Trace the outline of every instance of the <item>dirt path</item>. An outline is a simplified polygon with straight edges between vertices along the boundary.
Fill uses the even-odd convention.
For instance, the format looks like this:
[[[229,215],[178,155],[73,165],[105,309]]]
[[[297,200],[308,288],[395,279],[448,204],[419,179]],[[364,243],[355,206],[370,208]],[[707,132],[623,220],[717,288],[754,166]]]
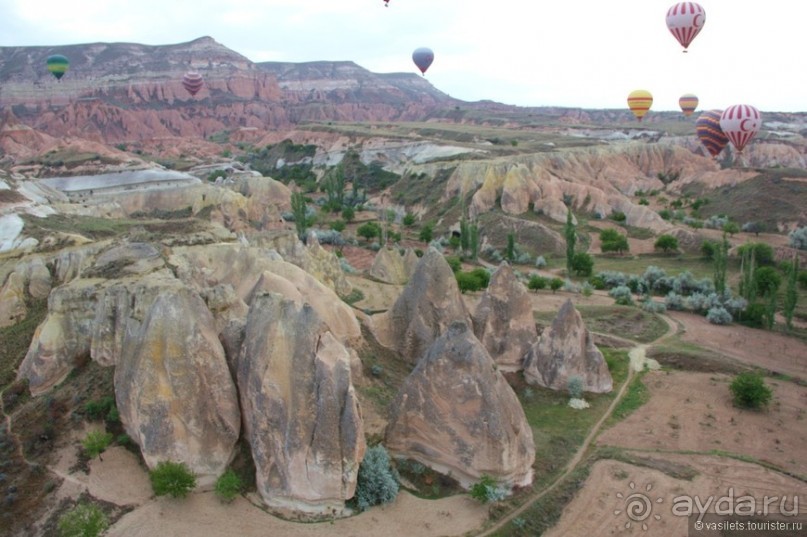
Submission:
[[[637,371],[643,370],[646,362],[645,354],[648,346],[674,335],[678,328],[676,323],[666,316],[662,316],[668,324],[669,330],[650,344],[638,344],[629,351],[630,366],[628,372],[628,376],[614,399],[605,412],[589,433],[575,455],[567,464],[562,473],[543,489],[533,493],[524,504],[496,522],[493,526],[477,534],[480,537],[491,535],[525,512],[534,503],[552,491],[567,477],[576,469],[588,451],[589,447],[598,435],[603,425],[623,398]]]

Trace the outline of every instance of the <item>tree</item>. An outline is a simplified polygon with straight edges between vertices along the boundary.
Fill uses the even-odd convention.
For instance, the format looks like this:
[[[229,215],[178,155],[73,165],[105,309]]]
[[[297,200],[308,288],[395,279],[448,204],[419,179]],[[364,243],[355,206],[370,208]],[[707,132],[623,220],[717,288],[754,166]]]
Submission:
[[[351,207],[344,207],[342,210],[341,215],[343,219],[347,222],[351,222],[355,217],[355,210]]]
[[[789,269],[783,307],[783,312],[786,322],[787,331],[792,331],[792,320],[798,300],[797,281],[797,274],[799,271],[799,262],[798,257],[795,257]]]
[[[720,294],[724,293],[726,286],[726,279],[729,243],[724,232],[721,243],[716,245],[713,253],[714,269],[714,275],[713,279],[716,292]]]
[[[215,494],[223,503],[229,503],[233,501],[237,495],[241,493],[243,487],[243,483],[241,479],[232,469],[229,469],[218,478],[215,484]]]
[[[527,287],[531,290],[538,290],[545,289],[548,284],[548,279],[539,275],[532,275],[528,281]]]
[[[654,248],[658,250],[659,249],[666,253],[671,250],[676,251],[678,248],[678,241],[676,237],[667,234],[663,234],[657,238],[654,244]]]
[[[557,290],[558,290],[564,285],[564,281],[561,279],[556,277],[556,278],[551,279],[549,283],[550,288],[554,294]]]
[[[304,239],[306,230],[308,226],[307,217],[307,207],[304,194],[300,192],[294,192],[291,196],[291,207],[297,233],[300,240]]]
[[[87,456],[92,459],[97,456],[102,461],[101,455],[107,448],[114,438],[112,434],[101,430],[93,430],[88,433],[82,442],[82,445]]]
[[[570,208],[567,207],[567,217],[564,232],[566,243],[566,254],[567,274],[572,274],[573,265],[573,259],[575,251],[576,241],[577,239],[576,228],[573,222],[573,215]]]
[[[572,261],[572,269],[575,274],[579,276],[587,277],[592,274],[594,263],[592,256],[584,252],[578,252],[574,254]]]
[[[730,385],[730,390],[733,396],[734,404],[739,407],[743,408],[758,409],[767,405],[772,397],[772,390],[766,386],[761,375],[753,372],[743,372],[736,376]]]
[[[356,233],[360,236],[364,238],[369,241],[376,237],[381,237],[381,227],[375,222],[366,222],[357,228]]]
[[[746,251],[753,250],[755,259],[755,264],[758,266],[769,265],[773,265],[775,261],[773,247],[765,243],[758,243],[750,242],[740,246],[737,250],[738,255],[742,256]]]
[[[346,179],[345,178],[344,167],[340,164],[330,169],[325,175],[323,182],[323,189],[326,193],[328,198],[327,205],[331,211],[336,212],[340,211],[344,204],[344,191]]]
[[[507,238],[506,259],[511,263],[515,262],[515,237],[514,233],[508,233]]]
[[[757,290],[755,276],[755,257],[753,248],[748,250],[749,251],[744,252],[741,258],[741,270],[740,295],[750,304],[757,298]]]
[[[399,486],[396,475],[390,464],[390,458],[385,448],[381,444],[368,448],[360,465],[357,480],[355,497],[358,508],[363,511],[372,506],[389,503],[395,500],[399,491]]]
[[[404,217],[402,222],[405,227],[409,227],[413,226],[416,221],[416,218],[414,214],[407,212]]]
[[[97,505],[84,503],[80,503],[60,517],[58,523],[58,529],[61,537],[97,537],[107,529],[109,525],[108,519],[104,513]]]
[[[431,222],[427,222],[422,228],[419,234],[419,240],[427,244],[431,242],[433,238],[433,234],[434,224]]]
[[[478,225],[474,223],[469,226],[469,243],[470,257],[472,260],[476,260],[478,255],[479,235]]]
[[[776,269],[772,267],[761,267],[756,269],[754,275],[754,281],[758,295],[766,295],[770,293],[776,293],[780,287],[782,279],[780,275]]]
[[[801,250],[807,250],[807,226],[803,227],[797,228],[792,231],[788,234],[789,239],[789,243],[791,247]]]
[[[600,232],[601,250],[603,253],[610,252],[614,252],[621,253],[629,251],[629,244],[626,236],[619,233],[614,229],[605,229]]]
[[[483,475],[479,481],[473,485],[470,491],[471,497],[483,503],[488,503],[501,500],[507,496],[507,489],[498,486],[493,478],[487,475]]]
[[[728,221],[730,222],[725,223],[722,228],[725,233],[727,233],[732,236],[740,231],[740,229],[739,225],[735,222]]]
[[[175,498],[185,497],[196,485],[196,478],[186,464],[168,461],[161,461],[149,474],[152,487],[156,496],[169,495]]]

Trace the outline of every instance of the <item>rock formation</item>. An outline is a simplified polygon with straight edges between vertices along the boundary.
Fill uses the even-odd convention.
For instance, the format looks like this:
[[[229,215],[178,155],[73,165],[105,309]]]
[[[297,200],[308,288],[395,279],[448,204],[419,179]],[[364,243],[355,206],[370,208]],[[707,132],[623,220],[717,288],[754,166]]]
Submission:
[[[497,482],[510,486],[525,486],[531,483],[535,449],[531,430],[519,401],[483,346],[476,338],[467,323],[453,322],[444,335],[434,342],[406,380],[391,407],[390,419],[386,434],[386,446],[395,457],[413,459],[455,479],[466,489],[485,475],[493,477]]]
[[[538,339],[538,335],[534,320],[531,300],[527,290],[515,276],[509,264],[503,262],[492,275],[488,287],[484,293],[473,315],[474,332],[497,364],[504,371],[517,371],[523,369],[523,357]]]
[[[381,248],[377,253],[369,271],[369,275],[383,282],[400,285],[406,284],[413,274],[419,260],[411,248],[407,248],[402,255],[397,249],[391,248]]]
[[[300,305],[276,293],[256,295],[250,309],[241,354],[238,361],[238,381],[246,435],[252,449],[258,489],[266,504],[270,507],[314,514],[341,512],[345,501],[354,495],[359,464],[366,449],[358,400],[351,381],[349,357],[345,348],[327,329],[311,306]]]
[[[453,272],[441,253],[434,248],[429,248],[418,264],[409,282],[390,310],[372,317],[372,328],[375,336],[381,344],[398,352],[408,362],[413,364],[417,362],[435,339],[441,335],[453,321],[462,321],[471,326],[471,319],[463,301]]]
[[[153,469],[160,461],[185,462],[197,476],[199,486],[209,486],[225,471],[234,454],[233,449],[239,436],[241,420],[236,389],[229,371],[223,349],[216,332],[213,318],[199,295],[175,280],[175,285],[162,285],[150,305],[144,306],[141,319],[132,318],[124,336],[122,351],[115,368],[114,383],[117,406],[127,433],[137,443],[148,466]]]
[[[26,295],[36,300],[41,300],[47,298],[51,290],[52,280],[50,273],[42,257],[34,256],[16,264],[13,269],[6,275],[0,273],[0,281],[5,280],[0,288],[0,327],[10,326],[24,319],[28,312],[26,301]]]
[[[586,327],[580,314],[575,308],[571,300],[567,300],[560,309],[550,328],[544,331],[540,339],[527,353],[524,363],[524,375],[528,383],[556,390],[567,390],[568,380],[573,376],[579,376],[583,381],[584,391],[596,393],[606,393],[612,391],[612,379],[603,355],[596,347],[590,332]]]

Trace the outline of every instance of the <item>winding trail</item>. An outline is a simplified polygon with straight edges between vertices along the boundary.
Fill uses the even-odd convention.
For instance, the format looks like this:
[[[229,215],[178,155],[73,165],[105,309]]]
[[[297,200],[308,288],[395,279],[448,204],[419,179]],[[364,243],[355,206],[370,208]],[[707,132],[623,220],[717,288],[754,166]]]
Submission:
[[[491,526],[475,534],[480,537],[489,536],[500,530],[531,507],[536,502],[551,492],[578,467],[606,421],[612,414],[616,406],[620,403],[637,372],[644,369],[646,351],[648,347],[676,334],[679,329],[678,323],[665,315],[660,315],[667,323],[669,327],[668,331],[649,344],[638,344],[629,350],[630,364],[627,377],[616,396],[605,412],[593,427],[573,457],[566,465],[562,473],[542,489],[533,492],[523,504],[499,520]],[[624,338],[618,338],[625,341],[630,341]]]

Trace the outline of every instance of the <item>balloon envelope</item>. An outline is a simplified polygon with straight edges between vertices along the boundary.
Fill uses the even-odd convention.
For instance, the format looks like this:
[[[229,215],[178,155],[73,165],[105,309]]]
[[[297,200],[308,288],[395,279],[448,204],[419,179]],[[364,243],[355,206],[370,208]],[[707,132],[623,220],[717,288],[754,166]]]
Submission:
[[[694,112],[698,105],[699,101],[698,97],[693,94],[683,94],[679,99],[679,105],[682,110],[683,114],[688,117]]]
[[[59,80],[65,74],[69,67],[69,61],[64,55],[50,55],[46,61],[48,71]]]
[[[201,75],[197,72],[193,71],[190,71],[183,76],[182,83],[183,87],[193,96],[202,88],[203,84],[203,80]]]
[[[720,127],[738,152],[742,152],[743,149],[759,131],[762,124],[760,112],[753,106],[740,104],[730,106],[722,113],[720,121]]]
[[[432,50],[426,47],[420,47],[415,50],[412,55],[413,61],[424,75],[426,71],[432,63],[434,59],[434,54]]]
[[[669,8],[666,17],[666,23],[669,30],[684,48],[685,52],[692,41],[702,29],[705,22],[705,10],[698,4],[694,2],[680,2]]]
[[[651,93],[645,90],[635,90],[629,94],[627,100],[628,106],[636,118],[640,121],[645,115],[651,106],[653,101]]]
[[[710,154],[711,156],[716,157],[723,149],[727,144],[729,140],[719,125],[723,110],[709,110],[701,114],[696,121],[696,132],[700,141]]]

